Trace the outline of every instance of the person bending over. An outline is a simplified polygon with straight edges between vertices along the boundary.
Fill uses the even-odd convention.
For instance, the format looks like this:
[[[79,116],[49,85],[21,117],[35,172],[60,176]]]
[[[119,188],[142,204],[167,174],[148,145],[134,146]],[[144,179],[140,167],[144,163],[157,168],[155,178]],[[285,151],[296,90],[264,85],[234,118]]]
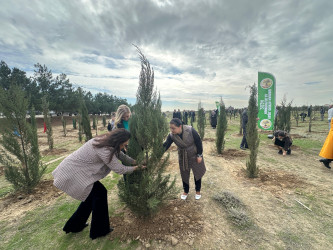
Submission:
[[[290,148],[292,144],[292,140],[288,133],[284,131],[279,130],[274,133],[274,136],[272,140],[279,150],[278,153],[284,155],[288,154],[289,155],[291,154],[291,150]]]

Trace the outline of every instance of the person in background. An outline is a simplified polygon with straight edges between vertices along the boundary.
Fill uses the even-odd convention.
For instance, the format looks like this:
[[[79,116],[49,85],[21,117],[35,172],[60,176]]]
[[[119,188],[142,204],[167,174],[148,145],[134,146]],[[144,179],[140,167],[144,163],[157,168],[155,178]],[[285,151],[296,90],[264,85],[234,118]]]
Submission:
[[[290,155],[291,154],[291,150],[290,148],[292,144],[292,140],[288,133],[284,131],[279,130],[274,133],[274,136],[272,140],[279,150],[278,152],[279,154],[283,154],[285,156],[286,154]]]
[[[129,125],[129,120],[131,116],[131,111],[129,107],[125,105],[120,105],[117,110],[116,113],[114,125],[113,129],[120,128],[125,128],[126,130],[130,130]]]
[[[215,111],[211,111],[210,122],[213,129],[215,129],[217,125],[217,115]]]
[[[318,160],[323,163],[325,167],[331,169],[331,168],[329,164],[333,161],[333,119],[331,119],[330,129],[329,133],[321,150],[319,154],[319,156],[323,157],[323,159]]]
[[[113,128],[115,123],[115,119],[116,117],[115,112],[112,112],[111,114],[111,118],[108,124],[108,128],[107,126],[108,131],[112,131]]]
[[[331,121],[333,117],[333,105],[330,105],[329,108],[328,112],[328,116],[329,130],[331,129]]]
[[[321,106],[320,111],[321,117],[321,121],[325,120],[324,119],[325,109],[324,110],[323,106]]]
[[[248,119],[247,109],[246,107],[242,113],[242,123],[243,137],[240,145],[240,149],[244,150],[248,148],[248,146],[246,138],[246,125],[247,127]]]
[[[173,118],[177,118],[177,113],[176,109],[174,109],[173,114]]]
[[[173,118],[170,122],[170,132],[166,140],[163,144],[165,151],[170,147],[173,142],[177,145],[178,149],[178,157],[181,177],[182,179],[184,192],[181,196],[181,200],[186,200],[189,192],[189,188],[190,170],[192,169],[194,177],[195,187],[196,192],[195,199],[198,200],[201,198],[201,182],[202,178],[206,171],[206,169],[203,158],[203,151],[202,142],[199,135],[196,130],[192,127],[188,125],[183,125],[181,120],[177,118]]]
[[[63,229],[67,234],[71,232],[76,233],[81,231],[88,225],[86,223],[91,213],[92,213],[90,232],[90,238],[95,239],[106,235],[113,230],[110,226],[108,210],[107,195],[107,190],[100,181],[112,171],[120,174],[131,173],[139,168],[134,160],[120,151],[127,146],[130,138],[130,132],[124,129],[118,129],[109,133],[93,138],[87,142],[77,150],[64,159],[56,169],[52,173],[54,180],[54,185],[59,189],[63,191],[75,199],[81,201],[81,203],[75,212],[66,223]],[[127,166],[123,165],[119,160],[126,163]]]

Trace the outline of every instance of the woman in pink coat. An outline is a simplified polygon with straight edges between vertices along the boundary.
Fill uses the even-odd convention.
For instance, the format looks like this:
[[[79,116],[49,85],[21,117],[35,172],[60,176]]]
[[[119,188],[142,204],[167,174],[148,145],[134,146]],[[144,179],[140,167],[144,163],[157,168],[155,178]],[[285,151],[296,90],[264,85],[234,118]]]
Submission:
[[[109,221],[107,198],[107,190],[99,181],[113,171],[119,174],[131,173],[139,167],[137,166],[124,166],[121,162],[127,165],[135,165],[136,161],[120,151],[127,147],[130,137],[130,132],[124,129],[118,129],[111,132],[92,139],[87,142],[81,147],[63,160],[57,168],[51,173],[54,177],[54,185],[75,199],[82,201],[77,210],[66,223],[63,229],[66,233],[72,232],[74,233],[82,231],[87,225],[86,223],[91,213],[92,213],[90,232],[90,237],[93,239],[106,235],[113,230],[110,226]]]

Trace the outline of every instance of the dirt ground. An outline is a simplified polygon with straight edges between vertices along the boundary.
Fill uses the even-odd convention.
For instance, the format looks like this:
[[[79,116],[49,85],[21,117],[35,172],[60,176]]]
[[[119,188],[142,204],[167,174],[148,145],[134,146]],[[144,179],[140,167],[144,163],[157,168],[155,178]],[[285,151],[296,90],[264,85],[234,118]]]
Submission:
[[[114,229],[109,239],[119,238],[125,243],[137,239],[141,243],[138,249],[161,249],[166,248],[189,249],[329,249],[332,245],[326,238],[318,222],[312,221],[307,213],[321,208],[331,219],[333,214],[332,206],[318,199],[312,201],[310,196],[315,194],[328,199],[332,198],[332,182],[333,172],[323,167],[318,161],[318,152],[304,153],[297,145],[293,146],[291,155],[284,157],[278,154],[276,149],[270,144],[261,142],[259,150],[258,163],[260,170],[258,178],[250,179],[246,176],[246,160],[249,152],[238,149],[226,149],[222,155],[217,155],[213,138],[215,131],[207,126],[206,139],[203,140],[204,156],[207,172],[203,179],[202,198],[196,202],[193,184],[192,182],[187,202],[182,201],[178,198],[169,202],[152,220],[143,220],[134,216],[129,210],[123,208],[123,216],[116,216],[109,218]],[[50,204],[63,193],[52,186],[52,180],[44,180],[33,193],[27,196],[21,193],[10,195],[0,200],[0,220],[17,220],[27,212],[44,204]],[[224,191],[228,191],[236,195],[246,205],[248,213],[252,221],[252,227],[245,229],[238,228],[229,221],[227,212],[212,198],[215,194]],[[63,136],[60,119],[53,119],[53,125],[56,144],[60,144],[64,141],[77,140],[77,131],[69,129],[67,137]],[[181,188],[176,146],[169,148],[170,162],[167,171],[173,175],[177,176],[177,186]],[[324,141],[326,137],[325,131],[310,134],[305,132],[303,128],[294,128],[294,138],[308,137]],[[40,150],[44,156],[51,153],[47,148],[47,139],[43,131],[43,124],[39,123],[38,133],[41,146]],[[64,157],[72,151],[67,148],[56,148],[59,157]],[[110,199],[117,199],[117,190],[109,192]],[[315,238],[315,242],[306,239],[307,235]],[[71,118],[68,118],[67,127],[71,127]],[[99,130],[105,130],[99,120]],[[234,134],[233,135],[241,140],[241,136]],[[292,236],[296,236],[296,240],[291,240]]]

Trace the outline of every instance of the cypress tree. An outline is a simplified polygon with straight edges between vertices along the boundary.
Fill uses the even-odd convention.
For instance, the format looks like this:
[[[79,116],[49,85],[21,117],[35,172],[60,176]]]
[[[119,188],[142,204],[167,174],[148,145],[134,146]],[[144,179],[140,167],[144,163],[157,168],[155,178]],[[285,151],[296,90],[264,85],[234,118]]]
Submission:
[[[205,127],[206,123],[205,114],[203,107],[201,105],[201,100],[198,105],[198,117],[197,124],[198,132],[202,140],[204,139],[205,131]]]
[[[96,115],[94,115],[93,118],[93,125],[92,126],[94,130],[95,128],[95,131],[97,127],[96,122]]]
[[[102,119],[104,120],[102,120],[103,126],[104,128],[106,125],[106,118],[104,114]]]
[[[246,138],[250,152],[249,158],[247,160],[246,164],[248,177],[253,178],[258,176],[259,169],[257,165],[257,158],[259,143],[259,137],[257,127],[258,106],[257,103],[257,89],[254,83],[250,88],[250,95],[248,107],[248,122],[246,128],[247,133],[246,134]]]
[[[296,122],[296,127],[298,127],[299,119],[299,111],[297,106],[293,108],[292,111],[293,116]]]
[[[73,125],[73,129],[76,129],[77,127],[77,121],[76,117],[73,117],[72,119]]]
[[[242,122],[243,124],[242,117],[242,110],[244,109],[241,109],[237,112],[239,113],[240,121],[240,127],[239,134],[242,135],[243,134],[242,130],[243,132]]]
[[[85,135],[85,141],[92,139],[92,135],[90,123],[90,120],[87,108],[84,100],[83,97],[82,89],[80,88],[79,87],[80,101],[80,108],[82,132],[83,131]]]
[[[82,135],[82,123],[81,114],[78,114],[78,132],[79,142],[83,143],[82,142],[82,138],[83,140]]]
[[[66,120],[62,114],[61,120],[62,120],[63,131],[65,138],[67,134],[66,121]]]
[[[41,162],[38,144],[37,129],[35,117],[35,111],[32,107],[31,114],[31,124],[27,121],[26,116],[29,104],[24,92],[20,87],[13,85],[7,90],[0,89],[0,108],[4,114],[2,134],[0,152],[0,162],[5,168],[5,177],[13,186],[15,190],[22,190],[28,193],[38,184],[46,168]]]
[[[286,97],[284,97],[279,108],[278,107],[278,112],[275,118],[275,130],[281,130],[285,131],[289,133],[290,132],[291,124],[291,112],[292,108],[291,106],[292,102],[289,102],[287,105]]]
[[[225,141],[225,136],[227,129],[227,116],[225,106],[223,101],[221,97],[220,106],[220,112],[218,118],[217,128],[216,133],[216,144],[217,152],[218,154],[222,154],[223,149],[224,151]]]
[[[136,96],[137,97],[136,104],[133,108],[134,113],[130,121],[131,138],[128,152],[131,157],[136,158],[139,165],[144,162],[147,167],[143,171],[139,171],[127,176],[126,181],[122,180],[118,182],[119,194],[120,199],[135,213],[141,216],[147,217],[152,215],[157,212],[162,205],[170,198],[174,196],[174,192],[175,180],[171,181],[171,176],[164,173],[167,165],[168,157],[163,157],[164,150],[163,143],[168,131],[167,122],[161,111],[161,102],[160,97],[154,89],[154,73],[150,66],[149,62],[137,46],[137,48],[141,62],[141,71],[139,81],[139,85]]]
[[[44,122],[46,125],[46,129],[47,137],[48,141],[49,149],[52,150],[54,146],[53,133],[52,125],[51,122],[51,118],[49,114],[49,104],[46,98],[46,96],[43,96],[42,99],[43,114],[44,118]]]

